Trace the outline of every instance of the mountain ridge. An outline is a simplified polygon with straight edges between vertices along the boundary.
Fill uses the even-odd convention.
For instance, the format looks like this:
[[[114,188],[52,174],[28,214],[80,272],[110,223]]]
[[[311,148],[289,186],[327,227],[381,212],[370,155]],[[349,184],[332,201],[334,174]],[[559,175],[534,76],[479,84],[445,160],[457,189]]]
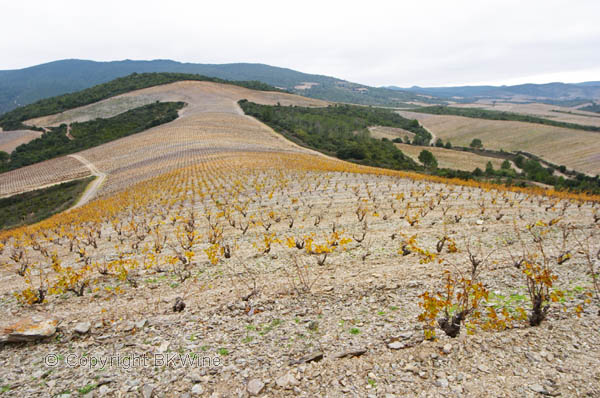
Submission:
[[[30,104],[38,100],[77,91],[135,73],[161,72],[190,73],[236,81],[257,80],[304,96],[339,102],[347,102],[368,105],[383,105],[388,106],[401,105],[406,101],[427,101],[419,94],[410,93],[400,90],[392,90],[367,86],[324,75],[308,74],[290,69],[255,63],[206,64],[184,63],[171,60],[127,60],[100,62],[88,60],[65,59],[20,69],[0,70],[0,115],[17,107]],[[303,83],[317,83],[306,87]]]
[[[542,100],[552,100],[563,101],[581,99],[585,99],[589,100],[600,99],[600,81],[589,81],[587,82],[573,83],[553,82],[540,84],[530,83],[515,85],[503,85],[499,86],[489,85],[472,85],[441,87],[425,87],[415,86],[408,88],[401,88],[394,85],[385,87],[394,90],[400,90],[446,98],[450,98],[457,97],[467,99],[499,99]]]

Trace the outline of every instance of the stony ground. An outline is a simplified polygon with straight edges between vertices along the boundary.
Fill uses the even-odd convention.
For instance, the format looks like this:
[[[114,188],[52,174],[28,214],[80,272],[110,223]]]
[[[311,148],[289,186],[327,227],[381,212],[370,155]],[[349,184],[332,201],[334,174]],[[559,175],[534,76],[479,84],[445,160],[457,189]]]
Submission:
[[[481,331],[451,339],[438,330],[436,341],[423,341],[423,325],[417,321],[421,293],[442,288],[442,271],[448,266],[436,262],[421,264],[418,254],[399,255],[401,235],[417,235],[420,246],[433,250],[440,235],[447,234],[455,239],[460,252],[442,255],[447,262],[466,268],[466,243],[475,244],[481,258],[491,253],[481,277],[500,304],[504,297],[526,293],[520,273],[510,266],[510,256],[501,241],[513,232],[513,222],[520,228],[532,222],[560,217],[585,232],[595,229],[592,218],[596,205],[574,203],[516,193],[500,193],[363,174],[341,173],[291,175],[293,182],[270,199],[253,203],[249,211],[258,214],[264,207],[286,215],[289,199],[300,196],[294,228],[282,219],[269,230],[282,240],[287,236],[331,231],[333,223],[353,239],[346,248],[331,255],[322,267],[315,264],[315,256],[305,255],[299,258],[308,265],[311,290],[300,293],[289,253],[298,250],[278,243],[268,254],[259,254],[254,245],[264,235],[264,226],[257,225],[243,235],[228,226],[224,235],[238,245],[234,256],[213,266],[200,253],[191,278],[181,282],[173,273],[141,268],[135,271],[136,288],[110,275],[96,277],[93,290],[79,298],[70,293],[50,296],[46,304],[29,306],[17,303],[11,293],[23,283],[21,278],[6,268],[0,283],[5,324],[24,317],[54,317],[60,321],[55,335],[36,342],[7,344],[0,348],[1,380],[3,396],[127,396],[160,397],[183,396],[229,397],[263,396],[336,397],[539,397],[543,396],[600,397],[600,320],[597,301],[587,306],[579,319],[572,310],[584,301],[583,289],[590,288],[584,259],[578,252],[570,262],[552,268],[559,277],[558,286],[567,291],[567,302],[554,304],[546,321],[536,328],[522,323],[501,332]],[[450,195],[411,227],[401,212],[407,201],[423,211],[444,195]],[[118,235],[106,221],[97,257],[107,256]],[[368,231],[365,241],[358,243],[363,226],[354,210],[359,202],[369,202]],[[560,245],[560,231],[556,230],[548,238],[549,255],[555,256]],[[394,213],[391,206],[398,193],[407,197]],[[173,310],[178,297],[186,304],[181,313]],[[458,223],[450,220],[460,213],[463,217]],[[153,210],[149,208],[139,217],[148,217]],[[313,223],[318,215],[323,216],[319,226]],[[483,215],[479,205],[489,203]],[[65,253],[64,259],[78,256]],[[513,254],[521,249],[513,245]]]

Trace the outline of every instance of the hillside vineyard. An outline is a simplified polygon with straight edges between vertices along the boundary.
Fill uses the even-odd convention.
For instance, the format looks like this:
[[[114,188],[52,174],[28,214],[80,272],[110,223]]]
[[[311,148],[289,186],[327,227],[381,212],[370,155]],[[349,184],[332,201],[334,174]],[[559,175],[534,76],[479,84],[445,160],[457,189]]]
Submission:
[[[0,351],[2,384],[15,396],[43,396],[92,391],[109,396],[282,396],[533,396],[542,392],[567,396],[599,395],[597,360],[600,356],[597,267],[600,212],[597,196],[531,188],[518,188],[361,166],[331,158],[293,144],[253,118],[241,114],[236,102],[242,98],[269,104],[316,106],[324,103],[282,93],[266,93],[203,82],[182,82],[143,90],[134,95],[188,103],[176,121],[78,153],[107,176],[94,201],[32,225],[0,232],[1,295],[5,317],[50,317],[60,323],[50,337],[39,341],[4,345]],[[3,195],[90,172],[73,157],[62,157],[3,174]],[[126,366],[93,366],[90,358],[149,357],[169,354],[211,358],[212,367],[192,366],[180,363]],[[95,118],[110,108],[110,98],[104,108],[94,105]],[[66,363],[66,358],[78,358],[74,367]],[[51,353],[57,364],[47,365]]]

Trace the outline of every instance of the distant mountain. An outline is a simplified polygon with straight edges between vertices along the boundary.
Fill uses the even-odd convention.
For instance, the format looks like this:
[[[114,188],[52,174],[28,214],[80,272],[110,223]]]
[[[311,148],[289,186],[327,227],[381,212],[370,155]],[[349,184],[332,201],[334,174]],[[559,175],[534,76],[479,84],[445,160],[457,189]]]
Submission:
[[[372,105],[392,106],[415,100],[431,102],[420,95],[404,91],[370,87],[327,76],[308,74],[289,69],[260,64],[241,63],[229,64],[204,64],[182,63],[170,60],[136,61],[129,60],[106,62],[70,59],[57,61],[17,70],[8,70],[0,71],[0,115],[19,106],[26,105],[41,99],[77,91],[133,73],[154,72],[168,72],[191,73],[229,80],[256,80],[310,97],[333,101]]]
[[[388,89],[407,91],[415,93],[445,98],[450,98],[470,100],[479,99],[494,99],[517,100],[526,101],[531,100],[554,101],[570,101],[579,99],[583,100],[600,99],[600,82],[569,83],[526,84],[510,86],[469,86],[447,87],[427,87],[427,88],[415,86],[410,88],[401,88],[393,86],[387,87]]]

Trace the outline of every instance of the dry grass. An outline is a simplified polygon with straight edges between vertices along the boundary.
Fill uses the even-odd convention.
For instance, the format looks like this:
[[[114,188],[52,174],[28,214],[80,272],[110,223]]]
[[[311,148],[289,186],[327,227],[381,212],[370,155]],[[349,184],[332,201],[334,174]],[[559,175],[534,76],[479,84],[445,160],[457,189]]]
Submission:
[[[369,127],[369,131],[372,137],[380,139],[385,138],[392,140],[396,138],[400,138],[404,139],[407,135],[411,140],[414,138],[415,134],[406,130],[399,128],[388,127],[382,126],[372,126],[374,127]]]
[[[403,152],[417,162],[419,162],[418,157],[422,150],[428,150],[433,153],[438,162],[438,167],[443,168],[449,168],[468,171],[472,171],[478,167],[483,170],[484,170],[488,161],[491,161],[495,169],[499,169],[502,162],[502,159],[477,155],[469,152],[465,152],[442,148],[436,147],[418,146],[403,144],[396,144],[397,147]]]
[[[522,150],[533,153],[551,162],[594,175],[600,173],[600,133],[596,133],[535,124],[511,121],[499,121],[470,118],[455,116],[422,114],[414,112],[401,111],[400,114],[405,117],[418,119],[423,125],[444,141],[450,140],[453,145],[468,146],[473,138],[481,138],[485,148],[510,151]]]

